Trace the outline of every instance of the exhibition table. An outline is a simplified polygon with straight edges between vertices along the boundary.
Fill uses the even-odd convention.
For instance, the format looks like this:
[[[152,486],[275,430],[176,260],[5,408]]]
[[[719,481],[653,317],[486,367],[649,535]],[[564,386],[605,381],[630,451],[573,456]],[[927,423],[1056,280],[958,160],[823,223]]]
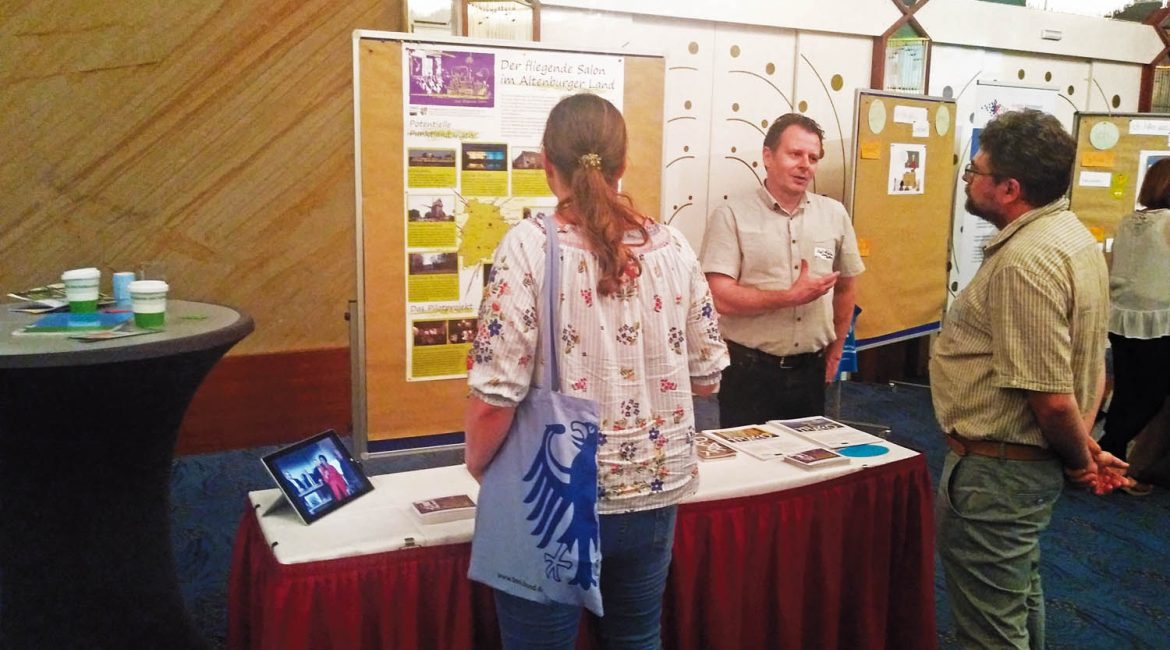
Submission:
[[[736,458],[702,463],[700,491],[680,507],[664,613],[664,647],[673,649],[764,648],[935,648],[932,493],[924,456],[886,442],[888,454],[810,471],[778,461],[762,462],[740,453]],[[233,649],[318,650],[353,648],[498,648],[500,644],[490,589],[467,580],[473,520],[421,525],[406,509],[412,501],[457,493],[477,494],[477,486],[463,465],[372,477],[375,492],[307,527],[289,510],[271,508],[281,497],[277,489],[253,492],[237,535],[229,587],[229,647]],[[578,647],[594,647],[586,633]]]
[[[169,300],[165,331],[99,342],[83,342],[56,334],[14,334],[38,316],[8,311],[11,304],[0,307],[0,521],[0,647],[7,649],[122,648],[206,648],[185,610],[176,575],[170,532],[170,473],[176,437],[187,406],[203,378],[225,352],[253,330],[252,318],[236,310],[214,304]]]

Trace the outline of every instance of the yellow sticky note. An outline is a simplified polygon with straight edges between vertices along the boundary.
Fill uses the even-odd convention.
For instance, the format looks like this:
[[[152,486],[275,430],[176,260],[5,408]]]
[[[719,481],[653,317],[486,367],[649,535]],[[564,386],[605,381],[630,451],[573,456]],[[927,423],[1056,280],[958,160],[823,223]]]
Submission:
[[[860,159],[879,159],[881,148],[880,143],[876,141],[866,141],[861,143],[860,148]]]
[[[1114,152],[1110,151],[1087,151],[1082,154],[1081,163],[1083,167],[1108,168],[1114,166]]]
[[[857,241],[860,256],[864,257],[868,257],[870,254],[870,243],[867,239],[863,238],[859,238]]]

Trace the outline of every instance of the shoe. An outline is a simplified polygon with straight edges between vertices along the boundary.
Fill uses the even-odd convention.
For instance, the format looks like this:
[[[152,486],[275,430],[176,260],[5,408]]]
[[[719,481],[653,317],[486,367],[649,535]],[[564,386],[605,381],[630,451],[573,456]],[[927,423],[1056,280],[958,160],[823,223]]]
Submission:
[[[1147,496],[1152,493],[1154,487],[1150,484],[1141,482],[1134,479],[1130,478],[1130,482],[1120,488],[1128,494],[1134,496]]]

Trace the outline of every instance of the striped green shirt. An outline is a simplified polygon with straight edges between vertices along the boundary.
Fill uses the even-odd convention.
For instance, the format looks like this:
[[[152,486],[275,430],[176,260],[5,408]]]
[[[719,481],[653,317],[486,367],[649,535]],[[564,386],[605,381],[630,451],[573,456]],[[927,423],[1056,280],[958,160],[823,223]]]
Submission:
[[[1073,394],[1083,411],[1094,401],[1097,380],[1103,368],[1108,316],[1108,276],[1104,259],[1094,239],[1061,199],[1022,215],[998,233],[986,247],[984,263],[949,310],[941,334],[933,346],[930,369],[933,403],[942,430],[973,439],[985,439],[1048,447],[1027,401],[1027,391]]]

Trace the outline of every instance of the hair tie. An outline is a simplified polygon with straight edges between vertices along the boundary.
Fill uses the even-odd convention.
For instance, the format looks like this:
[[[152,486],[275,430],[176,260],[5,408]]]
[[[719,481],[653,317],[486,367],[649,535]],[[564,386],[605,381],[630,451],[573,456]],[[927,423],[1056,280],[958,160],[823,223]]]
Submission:
[[[602,159],[597,153],[587,153],[582,155],[578,159],[578,163],[580,167],[587,169],[591,168],[600,170],[602,166]]]

